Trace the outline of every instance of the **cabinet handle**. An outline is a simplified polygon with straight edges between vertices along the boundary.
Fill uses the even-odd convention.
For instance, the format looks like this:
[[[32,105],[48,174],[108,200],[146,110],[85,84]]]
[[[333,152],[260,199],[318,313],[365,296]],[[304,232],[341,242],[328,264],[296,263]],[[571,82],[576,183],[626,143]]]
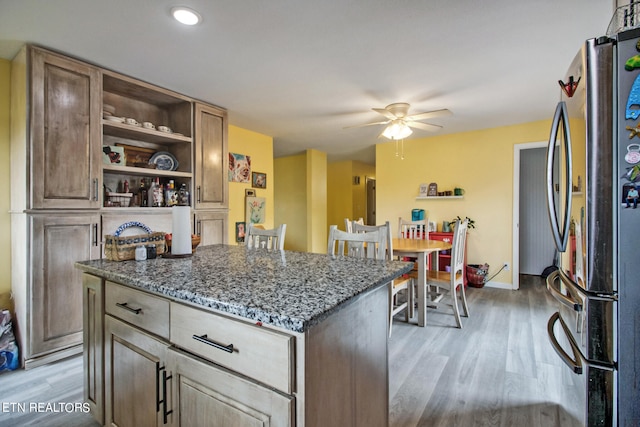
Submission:
[[[163,403],[164,399],[163,397],[161,400],[160,393],[160,371],[165,371],[165,366],[161,367],[159,366],[159,362],[156,362],[156,412],[159,412],[161,403]]]
[[[142,310],[142,308],[137,308],[135,309],[128,306],[128,303],[116,303],[116,306],[120,307],[134,313],[134,314],[139,315]]]
[[[172,414],[174,410],[171,410],[167,411],[167,381],[173,378],[172,377],[171,375],[167,376],[167,372],[165,371],[163,367],[163,371],[162,375],[163,379],[162,381],[163,397],[162,401],[163,405],[163,423],[167,425],[168,419],[168,415]]]
[[[99,224],[95,223],[93,225],[93,246],[98,246],[98,225]]]
[[[94,201],[98,201],[99,199],[99,182],[98,178],[94,178],[93,180],[94,188]]]
[[[200,203],[201,201],[201,186],[197,186],[197,202]]]
[[[233,344],[230,344],[226,346],[222,344],[217,343],[207,338],[207,334],[205,334],[201,336],[193,335],[192,338],[198,341],[214,347],[221,350],[229,353],[233,353],[234,348]]]
[[[201,222],[199,219],[197,222],[196,231],[197,229],[196,233],[197,235],[201,235]]]

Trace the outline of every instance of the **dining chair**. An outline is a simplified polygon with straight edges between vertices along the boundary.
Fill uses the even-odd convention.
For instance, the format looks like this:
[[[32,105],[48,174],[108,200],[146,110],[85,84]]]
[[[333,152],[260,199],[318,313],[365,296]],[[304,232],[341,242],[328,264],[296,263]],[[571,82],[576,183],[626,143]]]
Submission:
[[[405,220],[401,217],[399,217],[398,226],[398,238],[423,239],[428,240],[428,219],[413,221],[409,220]]]
[[[370,258],[382,260],[386,259],[386,254],[387,238],[385,229],[372,232],[360,233],[347,232],[338,229],[336,225],[331,225],[329,230],[328,247],[327,254],[334,256],[340,256],[344,255],[363,258]]]
[[[344,218],[345,224],[345,230],[350,233],[353,232],[353,224],[355,224],[364,225],[364,221],[362,217],[357,220],[351,220],[348,218]]]
[[[405,321],[408,322],[413,315],[413,277],[400,277],[388,283],[389,305],[389,336],[391,336],[392,331],[393,317],[404,310],[405,315]],[[393,260],[393,240],[389,221],[386,221],[384,225],[377,226],[363,225],[353,222],[352,227],[354,233],[368,233],[384,229],[387,235],[386,252],[385,260]],[[404,290],[405,292],[405,301],[402,303],[398,303],[398,294]]]
[[[458,304],[458,291],[465,317],[469,317],[469,312],[466,297],[464,283],[464,276],[465,272],[464,257],[468,224],[468,220],[461,221],[456,219],[451,254],[451,266],[449,272],[445,271],[428,270],[425,291],[431,298],[431,302],[438,305],[443,299],[444,293],[448,293],[451,303],[458,328],[462,328],[462,324]],[[430,303],[429,307],[433,307]]]
[[[283,250],[286,230],[286,224],[282,224],[276,228],[270,229],[265,229],[260,226],[256,225],[250,223],[245,234],[245,244],[251,248],[261,248]]]

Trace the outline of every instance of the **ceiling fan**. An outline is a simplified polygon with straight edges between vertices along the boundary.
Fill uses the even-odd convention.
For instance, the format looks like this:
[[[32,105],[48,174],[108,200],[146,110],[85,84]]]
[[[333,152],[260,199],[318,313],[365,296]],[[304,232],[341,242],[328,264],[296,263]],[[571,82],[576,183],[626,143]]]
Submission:
[[[345,129],[350,128],[362,127],[376,125],[387,125],[379,136],[384,136],[389,139],[403,139],[412,134],[411,128],[415,128],[430,131],[434,131],[443,127],[441,126],[428,123],[422,123],[421,120],[438,117],[448,116],[452,114],[449,109],[443,109],[408,115],[410,104],[406,103],[392,103],[383,108],[372,108],[372,110],[384,116],[387,120],[345,127]]]

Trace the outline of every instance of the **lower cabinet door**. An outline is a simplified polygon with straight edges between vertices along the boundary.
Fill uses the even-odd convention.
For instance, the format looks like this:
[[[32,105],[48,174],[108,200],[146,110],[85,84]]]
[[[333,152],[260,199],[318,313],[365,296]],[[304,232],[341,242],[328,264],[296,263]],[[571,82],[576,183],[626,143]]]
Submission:
[[[168,345],[136,328],[107,315],[105,319],[105,363],[106,425],[124,427],[152,427],[172,424],[172,417],[170,412],[171,376],[166,370],[165,362]]]
[[[227,228],[228,214],[225,212],[220,212],[208,211],[204,212],[200,211],[196,211],[195,217],[196,233],[201,236],[201,246],[204,246],[218,244],[227,244]]]
[[[167,369],[172,373],[173,389],[174,424],[182,426],[236,427],[273,427],[294,425],[294,398],[267,388],[216,365],[206,362],[180,350],[172,348],[167,353]]]

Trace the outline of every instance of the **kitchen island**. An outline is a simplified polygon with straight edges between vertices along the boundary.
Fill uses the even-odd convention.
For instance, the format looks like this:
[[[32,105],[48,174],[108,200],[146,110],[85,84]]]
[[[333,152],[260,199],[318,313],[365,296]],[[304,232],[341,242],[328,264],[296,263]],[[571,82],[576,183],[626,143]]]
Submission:
[[[201,248],[190,258],[116,262],[101,260],[77,262],[76,266],[83,271],[84,310],[85,399],[90,403],[94,417],[104,425],[215,425],[326,426],[331,425],[388,426],[388,293],[386,283],[411,269],[411,263],[365,260],[308,253],[246,248],[242,246],[215,245]]]

